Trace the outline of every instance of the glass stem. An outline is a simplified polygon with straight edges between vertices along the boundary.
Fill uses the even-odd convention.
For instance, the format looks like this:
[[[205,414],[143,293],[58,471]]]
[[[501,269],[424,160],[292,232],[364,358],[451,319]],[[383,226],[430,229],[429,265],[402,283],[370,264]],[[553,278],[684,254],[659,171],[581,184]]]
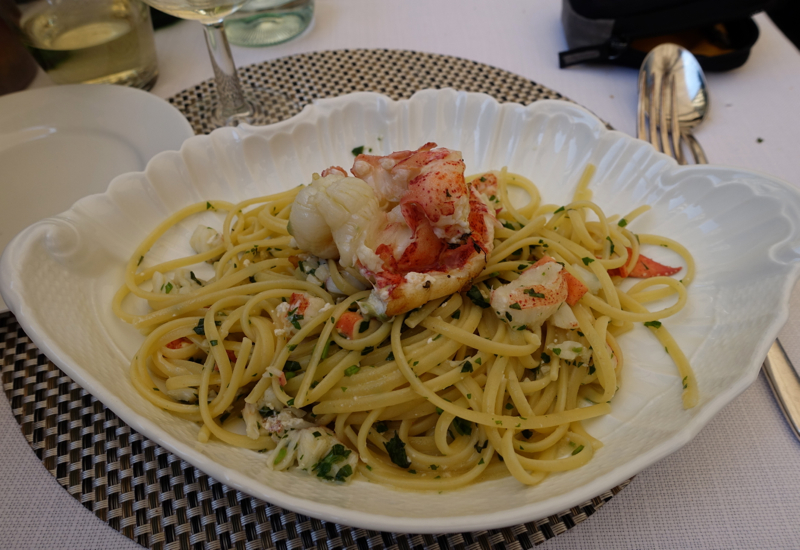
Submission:
[[[214,72],[221,118],[229,124],[234,123],[232,117],[238,118],[249,115],[251,111],[245,100],[244,94],[238,77],[228,41],[224,30],[223,21],[204,25],[206,41]]]

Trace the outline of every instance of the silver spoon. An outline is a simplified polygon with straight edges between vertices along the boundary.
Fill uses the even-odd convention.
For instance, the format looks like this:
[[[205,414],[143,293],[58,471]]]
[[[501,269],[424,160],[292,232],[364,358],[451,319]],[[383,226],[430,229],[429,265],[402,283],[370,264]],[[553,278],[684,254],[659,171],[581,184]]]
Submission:
[[[695,57],[682,47],[672,44],[664,44],[653,49],[646,58],[640,72],[639,138],[646,140],[644,114],[648,112],[650,119],[650,132],[649,139],[655,146],[658,141],[656,125],[661,132],[661,150],[670,155],[667,133],[672,133],[672,148],[676,159],[683,165],[682,152],[676,134],[676,126],[671,114],[677,112],[678,132],[689,145],[697,164],[707,164],[706,156],[690,131],[704,119],[708,109],[709,101],[704,74]],[[762,365],[765,375],[783,413],[796,437],[800,438],[800,378],[779,341],[774,340]]]
[[[670,86],[664,86],[661,90],[664,96],[660,98],[663,105],[673,105],[675,109],[666,109],[667,129],[672,121],[672,111],[676,113],[680,135],[689,146],[697,164],[707,164],[707,158],[702,148],[693,136],[692,129],[701,123],[709,110],[709,97],[704,73],[698,61],[691,52],[675,44],[662,44],[650,51],[642,66],[642,76],[649,82],[670,82]],[[651,113],[650,98],[648,94],[642,98],[645,112]],[[680,163],[684,164],[682,152],[679,146],[675,152]],[[678,144],[677,136],[673,136],[673,143]],[[674,104],[672,95],[674,89]],[[666,133],[666,128],[661,131]]]

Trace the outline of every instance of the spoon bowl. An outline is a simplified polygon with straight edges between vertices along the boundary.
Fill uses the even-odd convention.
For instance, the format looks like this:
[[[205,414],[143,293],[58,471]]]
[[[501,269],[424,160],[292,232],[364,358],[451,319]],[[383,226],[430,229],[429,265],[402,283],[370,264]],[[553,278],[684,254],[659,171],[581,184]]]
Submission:
[[[684,48],[675,44],[662,44],[650,51],[643,62],[640,72],[644,80],[651,88],[659,82],[671,82],[670,86],[663,86],[661,101],[666,105],[670,105],[674,107],[665,111],[666,123],[671,124],[673,115],[676,117],[681,136],[690,146],[696,163],[701,164],[707,163],[704,152],[692,134],[692,129],[701,123],[707,115],[709,107],[709,96],[704,72],[694,55]],[[647,114],[651,111],[651,94],[643,94],[640,100]]]

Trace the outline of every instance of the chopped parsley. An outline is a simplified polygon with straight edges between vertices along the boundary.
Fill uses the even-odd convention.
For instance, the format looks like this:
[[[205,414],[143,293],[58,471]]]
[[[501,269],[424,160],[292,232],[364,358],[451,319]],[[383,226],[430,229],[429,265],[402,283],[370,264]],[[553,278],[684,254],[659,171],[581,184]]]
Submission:
[[[551,359],[551,357],[547,354],[543,352],[541,355],[542,362],[543,364],[547,364],[550,363]]]
[[[391,352],[387,355],[386,360],[387,361],[393,361],[395,358],[393,352]]]
[[[469,361],[465,361],[460,372],[465,373],[473,372],[473,370],[472,363]]]
[[[365,320],[360,323],[358,332],[361,333],[365,332],[369,328],[370,324],[368,320]]]
[[[505,408],[507,410],[511,410],[515,407],[514,406],[511,402],[507,402],[509,403],[506,403]]]
[[[295,329],[300,330],[301,328],[299,321],[304,319],[303,315],[297,313],[298,308],[294,308],[288,313],[287,320]]]
[[[553,348],[552,351],[558,356],[560,356],[561,350],[560,348]]]
[[[349,377],[359,372],[360,368],[358,365],[351,365],[351,366],[347,368],[344,372],[345,376]]]
[[[207,210],[214,209],[213,205],[209,202],[207,200],[206,207]]]
[[[584,448],[584,447],[585,446],[581,445],[579,446],[573,450],[571,454],[574,456],[581,452]]]
[[[376,422],[374,425],[375,429],[377,433],[385,433],[388,429],[388,427],[385,422],[381,421],[382,422]]]
[[[210,345],[212,346],[216,346],[218,345],[218,341],[216,340],[210,340]]]
[[[280,463],[286,456],[287,452],[287,447],[282,447],[284,448],[281,448],[273,462],[274,466]]]
[[[472,301],[475,305],[485,309],[490,307],[490,303],[484,298],[477,286],[472,286],[470,290],[466,294]]]
[[[461,435],[471,435],[472,431],[472,423],[466,420],[459,417],[455,417],[452,422],[452,424],[456,431]]]
[[[508,307],[511,309],[520,310],[522,309],[520,305],[520,304],[515,302]]]
[[[610,250],[609,254],[612,255],[613,255],[615,250],[615,246],[612,240],[608,235],[606,238],[610,243]]]
[[[650,327],[657,329],[661,327],[662,325],[663,324],[659,321],[649,321],[651,322],[645,322],[643,326]]]
[[[335,444],[326,456],[311,469],[317,473],[317,477],[329,480],[335,479],[330,475],[333,465],[344,460],[350,455],[351,451],[347,449],[341,444]],[[335,480],[343,482],[344,478],[352,474],[352,469],[349,465],[346,465],[338,471]],[[343,473],[345,469],[349,469],[349,473]]]
[[[688,388],[688,376],[685,376],[682,381],[683,388],[686,389]]]
[[[198,285],[203,286],[203,284],[195,275],[193,271],[190,271],[190,276],[191,280],[198,284]]]
[[[167,282],[166,284],[162,286],[162,290],[164,290],[166,294],[168,294],[172,291],[174,287],[171,282]]]
[[[525,294],[535,298],[545,298],[545,294],[543,293],[536,292],[531,288],[532,289],[527,289],[523,291],[524,293]]]
[[[623,218],[618,222],[618,226],[621,227],[626,227],[627,225],[627,220],[624,218]]]
[[[362,154],[363,154],[365,148],[362,144],[362,146],[359,146],[352,149],[351,152],[354,156],[358,156]]]
[[[411,465],[411,462],[408,458],[405,449],[405,443],[400,439],[398,434],[395,433],[394,437],[384,444],[384,446],[392,462],[398,466],[405,469]]]
[[[554,214],[557,213],[561,212],[565,210],[565,207],[563,206],[554,211]]]
[[[583,256],[582,261],[586,267],[587,266],[595,261],[593,258],[588,257],[584,257]]]

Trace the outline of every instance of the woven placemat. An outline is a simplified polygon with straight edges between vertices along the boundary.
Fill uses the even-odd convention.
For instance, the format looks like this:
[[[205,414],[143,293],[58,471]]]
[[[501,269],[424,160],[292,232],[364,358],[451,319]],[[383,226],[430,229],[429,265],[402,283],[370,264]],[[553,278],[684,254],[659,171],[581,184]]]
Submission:
[[[353,528],[296,514],[227,487],[134,431],[50,362],[24,333],[12,313],[0,314],[0,347],[3,387],[23,434],[43,464],[72,496],[112,527],[147,549],[317,549],[321,550],[386,548],[408,550],[510,550],[531,548],[585,520],[629,483],[623,484],[580,505],[544,519],[503,529],[445,535],[423,535],[397,534]],[[560,94],[514,74],[471,61],[439,55],[393,50],[350,50],[302,54],[246,67],[238,71],[246,87],[283,94],[269,112],[275,122],[292,116],[316,98],[329,97],[357,91],[377,91],[395,99],[408,98],[418,89],[447,87],[490,94],[501,102],[529,103],[543,98],[564,99]],[[215,85],[208,80],[169,99],[182,112],[198,134],[211,132],[206,118]]]

